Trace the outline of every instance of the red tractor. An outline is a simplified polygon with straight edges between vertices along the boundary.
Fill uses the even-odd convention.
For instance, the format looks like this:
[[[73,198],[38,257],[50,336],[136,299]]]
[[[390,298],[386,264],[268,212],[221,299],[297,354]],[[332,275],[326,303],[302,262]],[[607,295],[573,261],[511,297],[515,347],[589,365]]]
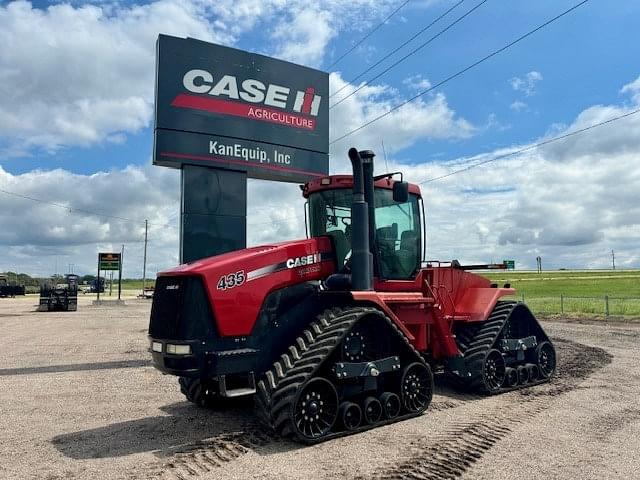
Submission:
[[[431,403],[434,371],[454,378],[458,385],[491,395],[548,381],[556,367],[555,349],[533,314],[522,302],[499,300],[516,292],[506,284],[504,289],[469,271],[482,266],[462,266],[457,262],[423,264],[424,210],[419,186],[395,179],[397,173],[373,176],[373,152],[349,150],[354,175],[327,176],[307,183],[301,188],[308,203],[308,239],[254,247],[188,263],[158,274],[149,330],[154,365],[162,372],[178,376],[181,390],[190,401],[202,406],[215,407],[227,397],[254,395],[258,418],[277,433],[308,444],[420,415]]]

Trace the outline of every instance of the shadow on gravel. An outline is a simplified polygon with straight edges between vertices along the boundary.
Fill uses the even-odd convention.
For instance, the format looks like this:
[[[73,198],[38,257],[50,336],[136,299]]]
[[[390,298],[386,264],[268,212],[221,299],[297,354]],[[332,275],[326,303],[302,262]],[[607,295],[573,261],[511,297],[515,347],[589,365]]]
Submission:
[[[47,373],[57,373],[83,371],[128,368],[138,368],[152,365],[150,360],[121,360],[117,361],[101,362],[74,364],[54,365],[34,367],[13,368],[5,369],[0,369],[0,376],[6,376],[23,375]]]
[[[188,402],[182,402],[166,406],[160,409],[170,415],[154,416],[57,436],[53,438],[52,443],[63,455],[75,459],[90,459],[116,457],[145,452],[152,452],[158,457],[163,458],[200,449],[221,449],[226,452],[242,452],[265,445],[271,440],[253,420],[253,403],[249,401],[236,402],[235,406],[219,411],[201,409]],[[299,447],[287,442],[279,446],[279,451]]]

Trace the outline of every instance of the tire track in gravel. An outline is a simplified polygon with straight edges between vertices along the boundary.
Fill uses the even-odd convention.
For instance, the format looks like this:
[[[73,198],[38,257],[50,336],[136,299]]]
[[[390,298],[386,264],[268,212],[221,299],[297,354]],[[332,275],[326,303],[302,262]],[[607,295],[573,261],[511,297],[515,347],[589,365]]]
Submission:
[[[459,478],[465,473],[497,443],[510,434],[513,428],[520,424],[526,423],[549,406],[553,401],[553,397],[566,393],[579,387],[580,382],[597,370],[611,362],[612,356],[603,349],[583,345],[563,339],[554,340],[557,349],[559,361],[557,373],[551,383],[502,395],[507,398],[511,399],[516,407],[495,411],[488,411],[468,421],[455,422],[443,432],[432,437],[419,439],[410,444],[408,457],[398,463],[386,467],[370,476],[357,478],[361,480],[372,478],[378,480],[405,479],[428,480]]]
[[[554,397],[579,387],[580,381],[611,361],[611,355],[599,348],[589,347],[567,340],[555,339],[559,360],[558,372],[551,383],[505,394],[512,397],[518,408],[494,412],[490,411],[463,422],[454,422],[443,432],[433,437],[418,439],[409,445],[409,457],[400,462],[376,473],[372,478],[381,480],[396,479],[418,479],[422,480],[459,478],[465,472],[499,441],[509,434],[514,426],[528,421],[547,407]],[[280,441],[266,433],[258,425],[250,424],[241,431],[222,434],[212,438],[198,441],[163,453],[168,459],[138,478],[157,478],[163,480],[193,480],[207,475],[252,451],[259,451],[269,444]],[[454,393],[451,399],[434,400],[429,411],[442,411],[466,405],[465,399],[481,399],[486,397],[465,393]]]
[[[130,478],[152,478],[164,480],[189,480],[199,478],[239,458],[249,452],[259,449],[272,441],[272,437],[256,425],[249,425],[244,429],[240,431],[222,434],[214,437],[201,440],[174,448],[168,451],[161,452],[157,454],[166,458],[166,460],[142,469],[131,471]]]
[[[161,465],[156,467],[154,474],[149,476],[165,480],[189,480],[197,478],[229,463],[249,452],[257,449],[271,442],[273,438],[255,425],[244,431],[219,435],[214,438],[202,440],[179,448],[169,453],[164,454],[171,457]]]

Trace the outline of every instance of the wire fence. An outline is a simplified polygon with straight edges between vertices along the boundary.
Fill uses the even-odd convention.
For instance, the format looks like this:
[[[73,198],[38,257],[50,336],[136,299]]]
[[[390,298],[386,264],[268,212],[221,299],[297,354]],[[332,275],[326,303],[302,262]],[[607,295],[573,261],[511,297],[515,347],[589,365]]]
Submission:
[[[625,297],[605,295],[601,296],[573,296],[561,294],[558,296],[544,296],[546,297],[533,296],[527,297],[523,294],[518,297],[535,313],[561,314],[570,313],[575,313],[604,315],[605,317],[614,316],[640,316],[640,297]]]

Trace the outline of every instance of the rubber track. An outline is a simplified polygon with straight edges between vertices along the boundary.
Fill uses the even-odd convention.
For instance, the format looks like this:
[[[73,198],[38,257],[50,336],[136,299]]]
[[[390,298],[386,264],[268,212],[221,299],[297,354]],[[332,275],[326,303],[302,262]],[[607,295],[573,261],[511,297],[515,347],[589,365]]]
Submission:
[[[458,346],[464,355],[466,365],[472,376],[468,387],[486,394],[496,394],[519,389],[548,382],[550,380],[542,378],[537,381],[511,387],[506,387],[492,391],[488,390],[485,385],[482,370],[486,354],[495,344],[496,340],[504,328],[512,312],[519,303],[515,301],[499,301],[486,321],[479,325],[474,325],[464,329],[457,333]]]
[[[324,362],[340,344],[344,337],[359,320],[368,315],[377,315],[385,320],[393,332],[402,339],[409,352],[413,353],[416,361],[426,364],[420,355],[391,320],[378,309],[371,307],[348,307],[328,309],[316,318],[280,358],[258,383],[255,398],[257,416],[263,425],[281,435],[306,443],[313,443],[357,432],[419,415],[420,414],[406,414],[389,421],[381,422],[372,426],[365,425],[356,430],[329,434],[314,441],[297,435],[292,427],[290,415],[293,402],[297,392],[317,371]]]

